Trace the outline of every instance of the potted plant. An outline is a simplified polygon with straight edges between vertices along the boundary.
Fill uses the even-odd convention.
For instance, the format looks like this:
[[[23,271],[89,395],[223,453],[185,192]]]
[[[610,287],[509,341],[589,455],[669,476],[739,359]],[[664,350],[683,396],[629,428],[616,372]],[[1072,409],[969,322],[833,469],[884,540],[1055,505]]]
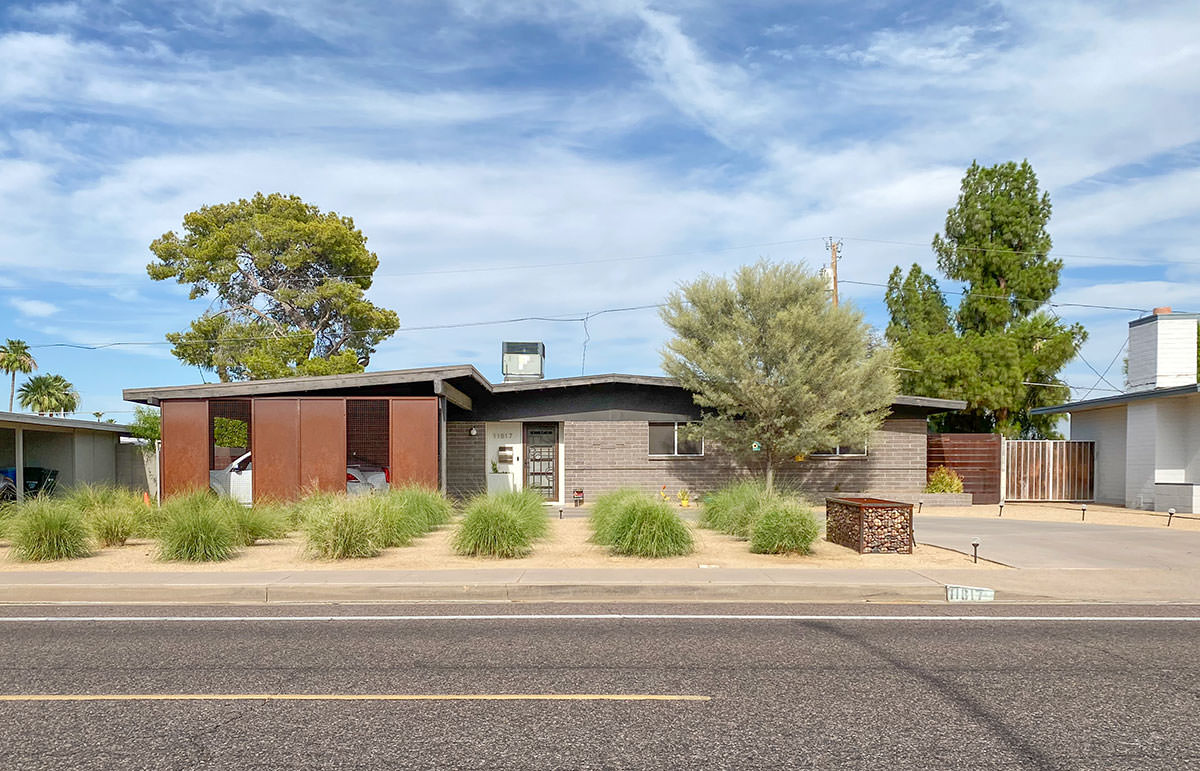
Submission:
[[[500,472],[497,460],[491,460],[491,469],[487,476],[487,493],[492,494],[512,491],[513,487],[512,477],[511,473],[506,471]]]

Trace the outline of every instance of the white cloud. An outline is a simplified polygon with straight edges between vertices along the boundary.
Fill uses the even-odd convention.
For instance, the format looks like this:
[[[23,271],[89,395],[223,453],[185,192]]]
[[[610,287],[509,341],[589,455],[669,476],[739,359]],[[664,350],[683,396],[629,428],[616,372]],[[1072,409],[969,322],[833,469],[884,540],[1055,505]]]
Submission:
[[[59,307],[51,303],[43,301],[17,298],[10,298],[9,304],[16,309],[23,315],[28,317],[41,318],[52,316],[60,311]]]

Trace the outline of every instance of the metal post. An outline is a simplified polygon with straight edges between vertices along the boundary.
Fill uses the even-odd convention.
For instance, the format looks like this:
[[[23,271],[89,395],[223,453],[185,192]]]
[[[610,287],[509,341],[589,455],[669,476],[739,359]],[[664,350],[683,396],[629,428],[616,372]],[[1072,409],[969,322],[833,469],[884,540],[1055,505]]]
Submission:
[[[438,396],[439,416],[439,458],[438,456],[440,490],[444,495],[447,491],[447,439],[446,435],[447,431],[447,401],[445,396]]]
[[[24,465],[24,441],[23,430],[20,426],[15,429],[15,472],[16,494],[16,501],[21,503],[24,499],[25,486]]]

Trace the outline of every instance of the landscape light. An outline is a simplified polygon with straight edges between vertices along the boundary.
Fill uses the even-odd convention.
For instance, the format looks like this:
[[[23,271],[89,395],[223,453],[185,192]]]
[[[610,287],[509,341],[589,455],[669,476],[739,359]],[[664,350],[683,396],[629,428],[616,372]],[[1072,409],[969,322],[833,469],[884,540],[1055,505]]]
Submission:
[[[918,502],[918,513],[920,513],[923,506],[923,499],[919,499]]]
[[[1005,503],[1002,500],[999,504],[999,510],[998,517],[1002,517]]]
[[[1168,520],[1167,527],[1170,527],[1172,519],[1176,512],[1176,509],[1172,507],[1168,509]]]
[[[980,539],[976,537],[971,542],[973,549],[973,562],[976,563],[978,562],[978,548],[980,545]]]
[[[1087,506],[1086,503],[1081,503],[1081,521],[1085,521],[1086,517]]]

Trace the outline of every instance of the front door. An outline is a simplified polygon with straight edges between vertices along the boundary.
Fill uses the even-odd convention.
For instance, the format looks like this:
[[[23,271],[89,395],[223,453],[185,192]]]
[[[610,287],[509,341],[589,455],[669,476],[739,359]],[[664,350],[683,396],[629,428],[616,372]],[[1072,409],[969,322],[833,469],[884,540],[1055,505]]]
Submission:
[[[554,501],[558,499],[557,467],[557,423],[528,423],[524,425],[525,441],[525,489],[537,491],[546,501]]]

